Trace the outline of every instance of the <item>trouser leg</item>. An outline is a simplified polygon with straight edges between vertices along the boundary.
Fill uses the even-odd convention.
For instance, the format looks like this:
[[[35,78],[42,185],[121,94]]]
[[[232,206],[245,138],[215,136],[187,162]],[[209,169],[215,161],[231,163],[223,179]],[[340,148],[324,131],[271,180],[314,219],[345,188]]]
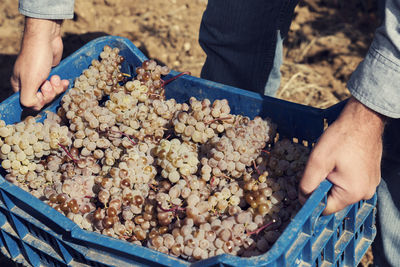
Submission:
[[[384,152],[382,166],[382,181],[377,190],[378,197],[377,212],[377,235],[373,243],[374,264],[381,267],[392,266],[400,266],[400,179],[400,119],[390,121],[385,129],[384,142]]]
[[[207,7],[203,15],[200,31],[199,42],[206,54],[207,58],[201,73],[202,78],[214,81],[263,94],[274,94],[279,84],[280,74],[271,76],[271,70],[278,74],[281,62],[281,41],[286,35],[298,0],[255,0],[251,1],[235,0],[209,0]],[[269,77],[275,80],[275,86],[266,86]],[[275,58],[276,52],[280,50],[280,54],[277,62]],[[280,46],[276,47],[279,41]]]
[[[267,80],[264,90],[264,95],[271,96],[275,96],[276,93],[280,85],[281,75],[280,69],[283,61],[283,37],[282,39],[279,29],[277,32],[277,36],[275,52],[274,59],[272,65],[272,67]]]

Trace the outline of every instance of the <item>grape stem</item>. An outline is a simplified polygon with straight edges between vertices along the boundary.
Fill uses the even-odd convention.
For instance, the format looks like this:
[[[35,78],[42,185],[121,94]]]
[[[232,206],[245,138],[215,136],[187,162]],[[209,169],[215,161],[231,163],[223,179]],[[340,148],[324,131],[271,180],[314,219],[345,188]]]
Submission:
[[[163,206],[159,205],[158,205],[161,210],[165,212],[172,212],[183,211],[186,209],[181,207],[180,206],[176,205],[169,209],[165,209],[161,207]]]
[[[212,214],[219,216],[222,214],[217,210],[214,208],[213,207],[210,211],[212,212]]]
[[[130,137],[130,136],[123,132],[111,130],[112,129],[108,129],[109,132],[120,134],[128,138],[130,142],[134,145],[137,145],[137,143],[133,141]]]
[[[186,187],[190,188],[189,181],[189,179],[184,175],[182,175],[182,176],[186,182]]]
[[[253,160],[253,165],[259,176],[260,174],[261,176],[261,174],[256,164],[255,160]]]
[[[132,140],[127,134],[124,134],[129,140],[133,145],[137,145],[137,143]]]
[[[217,177],[213,176],[211,179],[210,184],[211,187],[214,187],[215,178]]]
[[[152,184],[150,183],[148,184],[151,189],[156,192],[159,190]]]
[[[269,155],[270,153],[270,151],[266,150],[261,150],[261,152],[263,152]]]
[[[254,231],[250,232],[247,233],[248,236],[250,236],[254,234],[258,235],[259,233],[260,232],[265,229],[274,224],[276,221],[274,218],[272,221],[260,227]]]
[[[148,95],[156,96],[161,98],[162,96],[163,95],[152,93],[148,93]]]
[[[219,121],[228,120],[233,118],[231,117],[223,117],[221,118],[216,118],[212,120],[205,122],[206,125]]]
[[[123,73],[121,72],[122,75],[126,77],[131,77],[131,75],[126,73]]]
[[[218,177],[221,177],[231,180],[231,181],[234,180],[233,178],[226,175],[222,173],[223,174],[218,175]]]
[[[67,149],[65,146],[59,143],[58,145],[62,148],[67,155],[71,158],[74,163],[77,163],[77,161]]]
[[[164,80],[160,80],[162,81],[162,83],[161,87],[164,87],[171,82],[184,75],[191,75],[191,72],[187,71],[183,71],[185,72],[182,72],[179,74],[165,81]]]

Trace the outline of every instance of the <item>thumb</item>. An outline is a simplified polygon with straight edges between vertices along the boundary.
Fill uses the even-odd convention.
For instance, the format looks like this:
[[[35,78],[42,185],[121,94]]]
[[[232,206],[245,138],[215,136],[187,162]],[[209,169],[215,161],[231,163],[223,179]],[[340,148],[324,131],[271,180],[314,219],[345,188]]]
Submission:
[[[42,92],[37,90],[37,88],[41,87],[42,84],[48,83],[49,82],[45,80],[44,82],[40,83],[40,81],[33,81],[29,83],[25,83],[21,82],[20,98],[20,102],[22,106],[29,108],[31,108],[38,111],[45,105],[45,100]]]
[[[26,86],[22,85],[21,88],[20,95],[20,99],[21,105],[25,106],[25,107],[37,109],[36,106],[42,106],[42,94],[36,90],[41,85],[35,86],[36,85],[30,86]]]
[[[63,44],[62,39],[60,36],[56,38],[52,41],[51,47],[52,45],[53,56],[53,60],[52,65],[53,67],[59,64],[61,60],[63,51]]]
[[[327,201],[327,204],[323,212],[323,215],[328,215],[334,213],[343,209],[347,206],[347,205],[352,204],[347,201],[348,197],[346,197],[347,193],[344,189],[338,186],[334,185],[330,191]]]
[[[299,200],[303,205],[311,194],[328,175],[332,171],[334,167],[334,163],[325,157],[319,156],[315,149],[311,154],[308,161],[302,178],[299,184]]]
[[[16,92],[20,91],[21,87],[19,76],[15,71],[16,70],[14,70],[10,79],[10,81],[13,91]]]
[[[46,64],[39,60],[35,60],[37,61],[25,63],[30,66],[28,71],[24,68],[19,78],[20,84],[20,101],[23,106],[30,108],[39,109],[43,106],[43,102],[41,98],[37,93],[39,89],[45,83],[48,76],[50,72],[50,66]]]

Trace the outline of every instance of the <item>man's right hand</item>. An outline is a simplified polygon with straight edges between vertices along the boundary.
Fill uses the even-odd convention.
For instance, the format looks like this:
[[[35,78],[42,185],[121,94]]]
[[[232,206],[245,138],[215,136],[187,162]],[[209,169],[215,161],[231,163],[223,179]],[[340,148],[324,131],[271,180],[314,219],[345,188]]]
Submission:
[[[319,185],[326,177],[333,185],[329,193],[326,207],[323,214],[326,215],[342,210],[347,206],[356,203],[361,200],[369,200],[374,194],[381,178],[381,170],[380,165],[382,153],[382,136],[385,118],[381,115],[370,109],[353,97],[352,96],[347,103],[338,119],[328,127],[314,147],[299,185],[299,201],[304,204],[307,198]]]
[[[12,88],[16,92],[20,91],[20,101],[23,106],[36,110],[40,110],[43,106],[49,103],[59,94],[63,92],[68,88],[69,80],[61,80],[59,76],[55,75],[50,78],[50,80],[46,80],[50,73],[51,68],[59,63],[62,57],[63,45],[61,37],[61,21],[30,18],[26,17],[25,22],[25,29],[20,53],[17,58],[11,79]]]

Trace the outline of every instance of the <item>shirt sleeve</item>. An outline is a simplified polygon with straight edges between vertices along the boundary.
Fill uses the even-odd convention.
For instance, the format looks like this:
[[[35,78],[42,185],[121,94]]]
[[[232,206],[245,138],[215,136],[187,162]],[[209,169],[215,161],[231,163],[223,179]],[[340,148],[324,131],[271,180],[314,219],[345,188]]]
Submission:
[[[366,56],[354,72],[350,78],[347,85],[352,95],[362,103],[373,110],[383,115],[393,118],[400,118],[400,0],[386,0],[383,23],[376,31],[374,38]]]
[[[74,14],[74,0],[19,0],[19,12],[23,15],[34,18],[47,19],[72,19]]]

